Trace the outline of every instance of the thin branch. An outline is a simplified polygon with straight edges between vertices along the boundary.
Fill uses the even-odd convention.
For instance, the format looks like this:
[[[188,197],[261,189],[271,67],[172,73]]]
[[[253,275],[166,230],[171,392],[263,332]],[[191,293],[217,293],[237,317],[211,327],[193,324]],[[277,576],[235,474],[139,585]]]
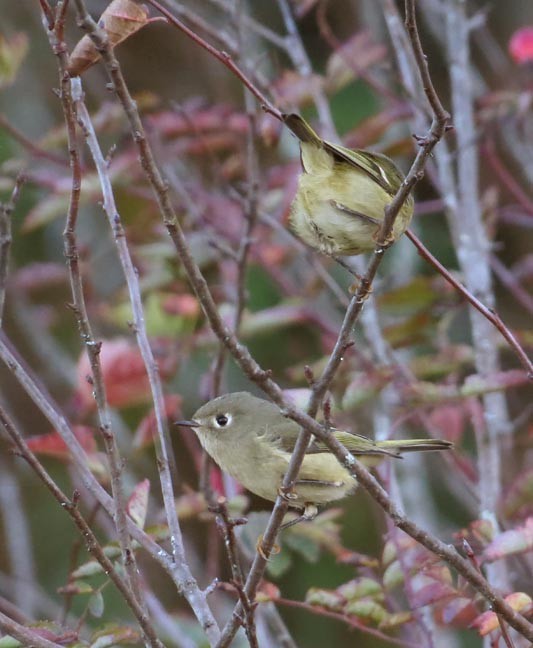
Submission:
[[[186,19],[194,28],[199,30],[214,40],[217,41],[228,50],[231,55],[237,54],[237,44],[232,40],[228,34],[217,28],[212,27],[209,23],[192,10],[176,0],[166,0],[172,7],[174,12],[178,15]],[[154,5],[159,10],[161,10],[159,6]]]
[[[20,479],[13,469],[12,462],[8,462],[7,457],[0,453],[0,517],[3,529],[3,553],[5,557],[5,566],[13,580],[13,586],[10,593],[11,601],[29,617],[35,617],[36,597],[28,595],[28,591],[32,591],[37,588],[35,556],[31,540],[31,530],[27,504],[22,496],[25,489]]]
[[[169,459],[171,450],[165,413],[162,387],[156,362],[149,343],[145,325],[138,277],[129,252],[125,235],[115,203],[111,184],[107,170],[106,162],[101,152],[87,109],[79,97],[76,102],[79,120],[83,127],[100,179],[104,200],[104,209],[114,236],[118,254],[126,280],[133,313],[133,326],[149,379],[152,395],[159,441],[156,445],[157,459],[164,505],[169,528],[173,559],[176,564],[186,565],[185,550],[175,505]],[[208,633],[216,633],[217,629],[215,620],[210,618],[204,626]],[[191,575],[189,588],[197,585]]]
[[[112,428],[111,419],[100,359],[101,343],[96,342],[89,319],[85,302],[83,284],[79,263],[76,228],[78,217],[82,177],[76,127],[76,109],[71,92],[70,79],[67,70],[68,59],[66,45],[61,38],[64,22],[64,4],[60,16],[56,19],[54,31],[48,33],[50,44],[57,58],[61,91],[60,95],[66,129],[71,172],[71,188],[67,216],[63,236],[73,302],[72,309],[75,315],[82,341],[84,342],[92,373],[93,391],[97,407],[99,426],[109,463],[112,495],[116,505],[115,512],[115,527],[129,584],[136,601],[144,608],[142,591],[140,585],[138,568],[130,537],[127,531],[126,499],[123,483],[123,463]],[[156,636],[152,627],[151,636]]]
[[[245,12],[241,18],[243,26],[253,31],[267,41],[286,52],[288,48],[287,40],[270,29],[266,27],[263,23],[259,22]],[[225,11],[229,11],[228,0],[208,0],[211,4]]]
[[[304,78],[310,81],[309,87],[315,104],[317,108],[318,115],[321,123],[325,129],[328,138],[336,138],[336,131],[328,101],[324,93],[321,89],[317,89],[311,79],[312,75],[312,68],[311,63],[304,46],[290,6],[287,0],[277,0],[278,5],[288,34],[288,46],[287,53],[291,60],[294,66]]]
[[[482,147],[482,152],[487,161],[502,184],[528,214],[533,215],[533,202],[517,181],[514,176],[504,164],[497,152],[493,139],[489,137]]]
[[[58,643],[42,638],[37,632],[26,627],[9,618],[8,616],[1,612],[0,613],[0,627],[5,634],[13,637],[19,641],[21,645],[33,648],[60,648],[64,647],[64,643]]]
[[[449,127],[450,115],[444,108],[434,87],[429,69],[428,59],[424,52],[420,39],[416,17],[416,4],[415,0],[405,0],[405,26],[410,38],[413,53],[422,84],[424,93],[431,107],[434,117],[446,127]]]
[[[77,504],[80,495],[75,492],[72,499],[67,498],[47,472],[31,450],[2,407],[0,407],[0,422],[19,452],[66,512],[71,516],[85,542],[88,551],[102,567],[106,575],[112,580],[139,623],[151,646],[155,648],[164,648],[155,631],[146,613],[132,593],[128,584],[124,582],[115,569],[112,561],[106,556],[102,547],[91,529],[79,511]]]
[[[98,482],[88,467],[90,462],[86,454],[61,411],[47,390],[23,363],[4,332],[0,329],[0,358],[20,385],[59,434],[69,449],[83,486],[102,506],[113,519],[115,512],[115,502],[107,492]],[[186,562],[175,562],[170,555],[145,532],[128,519],[128,532],[170,576],[180,593],[185,597],[210,640],[218,633],[218,627],[206,602],[206,594],[200,590]]]
[[[238,545],[234,530],[235,526],[247,523],[245,518],[235,519],[231,518],[228,511],[225,498],[221,497],[216,501],[215,506],[210,507],[217,516],[217,523],[222,532],[232,575],[233,584],[238,594],[243,610],[244,618],[242,623],[250,646],[253,648],[259,648],[257,638],[254,614],[255,610],[255,605],[249,598],[244,589],[244,581],[243,574],[238,555]]]
[[[75,0],[82,19],[80,24],[90,35],[100,51],[118,97],[128,117],[134,139],[138,146],[142,165],[155,193],[168,231],[194,290],[215,335],[224,343],[248,378],[260,386],[288,417],[300,424],[305,431],[322,439],[341,463],[346,466],[397,525],[417,541],[451,565],[502,614],[509,624],[527,637],[533,640],[533,624],[511,608],[459,554],[456,550],[420,528],[401,513],[375,479],[343,446],[312,418],[286,402],[280,388],[251,356],[247,348],[240,344],[220,318],[214,301],[204,278],[189,251],[185,237],[168,196],[168,188],[162,177],[156,164],[135,104],[124,81],[118,62],[106,42],[105,36],[87,13],[82,0]],[[447,116],[444,111],[442,120],[435,118],[409,173],[389,207],[380,232],[375,255],[357,292],[351,302],[339,337],[334,364],[338,366],[347,347],[349,334],[358,313],[361,309],[384,252],[387,235],[391,230],[394,218],[421,174],[425,162],[446,128]],[[263,538],[263,549],[271,548],[288,504],[284,498],[278,498]],[[257,552],[245,589],[248,595],[256,588],[266,561]],[[283,485],[287,486],[294,480],[305,451],[305,444],[301,443],[293,455]],[[229,645],[236,630],[231,621],[223,632],[218,645]],[[330,369],[326,378],[331,380],[335,372]],[[322,380],[324,392],[329,382]]]
[[[234,74],[238,77],[241,81],[259,101],[261,106],[264,111],[272,115],[281,121],[281,114],[279,110],[272,105],[269,101],[234,62],[231,57],[227,52],[221,51],[211,45],[194,32],[167,10],[156,0],[148,0],[146,1],[164,15],[171,24],[180,30],[224,65]],[[79,4],[76,0],[76,2],[79,11]],[[102,42],[99,47],[102,47]]]
[[[18,199],[22,185],[25,181],[24,176],[19,175],[16,181],[9,200],[5,203],[0,203],[0,327],[1,329],[5,302],[10,248],[12,241],[11,217]]]
[[[382,632],[363,623],[355,617],[330,610],[320,606],[312,605],[303,601],[292,600],[283,598],[276,598],[275,601],[278,605],[304,610],[315,615],[331,618],[341,622],[365,634],[378,638],[383,641],[395,645],[402,646],[406,648],[415,648],[420,645],[409,641],[406,641],[389,636]]]
[[[10,123],[4,115],[0,114],[0,125],[11,137],[17,141],[35,157],[43,159],[63,167],[68,167],[69,164],[68,160],[52,152],[43,149],[31,139]]]
[[[522,306],[522,307],[528,311],[529,315],[533,316],[533,296],[525,289],[514,275],[512,271],[508,269],[496,255],[492,254],[490,258],[490,264],[494,273],[501,283]]]
[[[470,31],[465,4],[457,0],[444,0],[441,5],[446,12],[446,46],[450,72],[451,95],[457,143],[457,200],[456,209],[449,211],[448,216],[458,260],[468,289],[488,306],[493,307],[495,302],[490,269],[490,243],[483,221],[479,190],[479,153],[477,145],[472,70],[470,58]],[[495,532],[499,530],[497,511],[501,492],[501,438],[510,434],[511,424],[504,393],[490,393],[482,397],[486,430],[478,445],[480,514],[491,523]],[[492,375],[500,370],[498,349],[493,328],[476,310],[469,310],[476,371],[482,377]],[[509,573],[504,560],[487,566],[488,579],[497,587],[505,591],[509,586]]]
[[[513,334],[493,309],[487,307],[479,300],[438,261],[411,230],[407,230],[406,235],[416,247],[420,255],[442,275],[467,301],[489,321],[490,321],[506,340],[517,356],[527,373],[529,379],[533,379],[533,364],[522,347]]]

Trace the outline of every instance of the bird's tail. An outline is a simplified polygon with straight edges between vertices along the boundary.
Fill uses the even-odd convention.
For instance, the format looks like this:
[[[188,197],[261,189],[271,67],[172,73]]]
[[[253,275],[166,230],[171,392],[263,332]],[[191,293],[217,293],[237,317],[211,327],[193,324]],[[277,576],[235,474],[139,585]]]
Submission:
[[[297,136],[299,140],[305,143],[312,143],[320,146],[323,142],[317,134],[305,120],[300,116],[294,113],[281,115],[287,127]]]
[[[375,442],[378,448],[394,455],[400,455],[405,452],[426,451],[439,451],[453,448],[453,443],[449,441],[437,439],[402,439],[400,440],[388,440]]]

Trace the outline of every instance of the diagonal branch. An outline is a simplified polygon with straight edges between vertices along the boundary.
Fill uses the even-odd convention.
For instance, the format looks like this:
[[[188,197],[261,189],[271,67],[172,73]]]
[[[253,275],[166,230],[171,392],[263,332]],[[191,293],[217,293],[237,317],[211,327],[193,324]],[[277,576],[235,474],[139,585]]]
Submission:
[[[147,638],[149,645],[155,648],[164,648],[157,635],[145,611],[133,595],[129,586],[118,574],[111,560],[106,556],[102,547],[91,529],[77,507],[77,501],[79,494],[75,493],[72,500],[65,495],[53,480],[33,453],[5,411],[0,406],[0,422],[20,454],[26,461],[52,494],[62,507],[71,517],[83,537],[88,551],[101,566],[105,573],[113,582],[137,619]]]
[[[80,24],[88,33],[100,51],[115,91],[128,117],[133,138],[138,147],[142,166],[156,195],[167,229],[190,281],[213,331],[226,346],[247,377],[258,385],[283,411],[286,415],[301,425],[307,433],[313,434],[325,442],[340,462],[345,465],[392,519],[397,526],[451,565],[502,614],[509,624],[529,638],[533,640],[533,625],[506,603],[454,548],[444,543],[431,534],[422,530],[400,512],[374,477],[334,438],[311,417],[287,403],[280,388],[253,358],[247,349],[233,336],[220,317],[206,282],[190,252],[182,229],[168,195],[168,189],[156,164],[135,104],[124,81],[119,64],[107,43],[105,35],[87,13],[83,0],[75,0],[81,20]],[[388,209],[379,236],[376,252],[360,285],[349,306],[334,354],[331,367],[315,392],[314,400],[317,409],[320,401],[321,391],[325,392],[341,361],[353,325],[362,306],[385,250],[387,235],[391,230],[394,219],[412,188],[421,176],[425,162],[446,128],[447,117],[445,113],[440,118],[436,116],[408,175]],[[264,536],[263,549],[267,542],[273,542],[288,502],[279,497]],[[266,561],[257,553],[245,589],[249,597],[255,590]],[[285,486],[294,480],[304,455],[307,445],[300,442],[294,453],[284,481]],[[237,628],[230,622],[223,631],[218,646],[229,646]]]

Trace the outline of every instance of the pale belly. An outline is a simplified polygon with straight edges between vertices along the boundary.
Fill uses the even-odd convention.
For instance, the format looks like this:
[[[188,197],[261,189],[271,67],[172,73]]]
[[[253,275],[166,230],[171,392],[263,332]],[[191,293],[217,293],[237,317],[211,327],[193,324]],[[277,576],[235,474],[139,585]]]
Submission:
[[[339,201],[339,191],[332,186],[330,174],[326,172],[321,174],[304,173],[300,176],[299,189],[291,206],[290,225],[294,232],[309,245],[328,255],[354,255],[374,250],[385,208],[392,200],[391,196],[370,180],[358,180],[357,189],[348,193],[344,184],[342,193],[345,197]],[[409,224],[414,208],[410,198],[404,205],[395,221],[393,231],[394,240],[401,236]],[[343,205],[350,211],[344,211],[337,206]]]
[[[291,457],[289,453],[271,447],[267,456],[256,440],[247,443],[246,452],[247,460],[235,462],[237,456],[243,457],[243,447],[233,447],[229,444],[220,444],[210,438],[203,447],[214,457],[221,468],[232,476],[251,492],[269,501],[275,502]],[[295,497],[290,500],[290,507],[301,508],[307,503],[322,504],[343,498],[356,488],[356,481],[344,467],[330,453],[306,455],[292,493]]]

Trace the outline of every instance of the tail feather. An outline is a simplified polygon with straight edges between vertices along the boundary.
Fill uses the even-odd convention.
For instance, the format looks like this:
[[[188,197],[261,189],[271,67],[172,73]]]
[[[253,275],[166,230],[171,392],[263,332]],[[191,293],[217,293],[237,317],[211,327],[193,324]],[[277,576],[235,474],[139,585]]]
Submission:
[[[399,440],[392,440],[380,441],[376,444],[379,448],[390,451],[394,454],[403,452],[422,451],[439,451],[453,448],[453,443],[449,441],[437,439],[403,439]]]

